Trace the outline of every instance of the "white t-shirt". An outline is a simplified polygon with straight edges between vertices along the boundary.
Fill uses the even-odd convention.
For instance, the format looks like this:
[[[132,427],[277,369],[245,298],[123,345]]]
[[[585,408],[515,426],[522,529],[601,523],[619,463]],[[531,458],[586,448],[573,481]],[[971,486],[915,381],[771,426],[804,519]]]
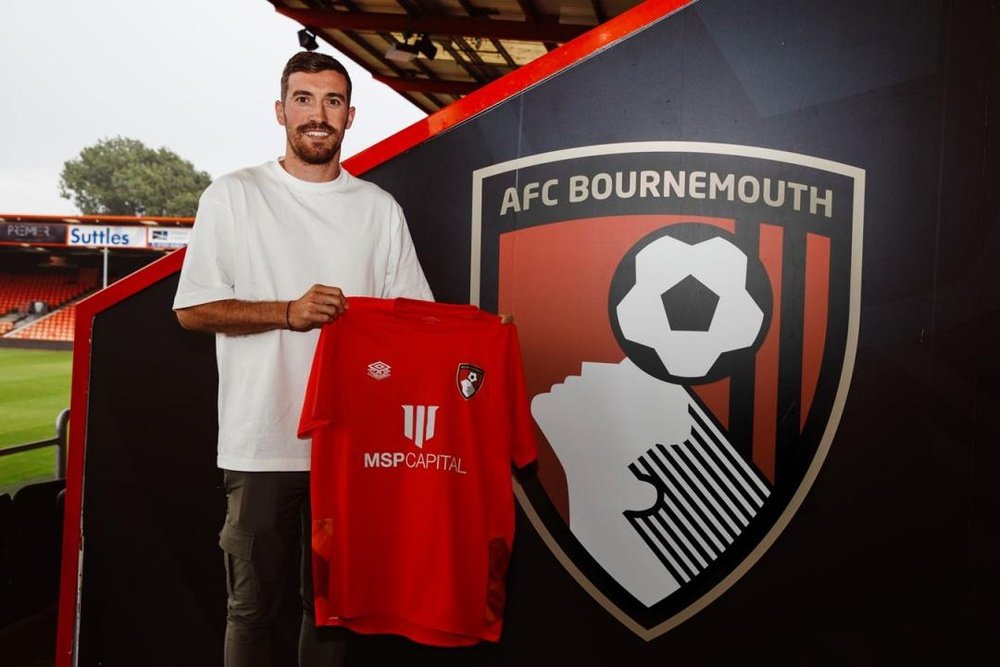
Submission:
[[[204,191],[187,249],[173,308],[178,309],[221,300],[286,301],[298,298],[316,283],[339,287],[349,296],[433,298],[415,253],[401,208],[387,192],[342,170],[337,179],[323,183],[304,182],[288,174],[277,161],[222,176]],[[216,335],[219,376],[219,420],[218,467],[243,471],[289,471],[310,469],[310,440],[297,438],[297,428],[318,330],[305,333],[275,330],[257,334],[238,336]]]

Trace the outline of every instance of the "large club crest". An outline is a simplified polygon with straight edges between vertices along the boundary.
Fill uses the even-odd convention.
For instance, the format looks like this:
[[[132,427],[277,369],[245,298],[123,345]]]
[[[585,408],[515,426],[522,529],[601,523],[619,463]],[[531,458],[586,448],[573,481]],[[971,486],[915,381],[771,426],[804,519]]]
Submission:
[[[857,342],[864,176],[860,169],[812,157],[754,147],[681,142],[654,142],[583,147],[527,157],[474,172],[471,301],[489,310],[515,314],[518,324],[531,403],[541,446],[538,474],[516,488],[522,507],[559,560],[591,595],[637,634],[650,640],[691,616],[731,586],[777,538],[801,502],[831,446],[849,385]]]

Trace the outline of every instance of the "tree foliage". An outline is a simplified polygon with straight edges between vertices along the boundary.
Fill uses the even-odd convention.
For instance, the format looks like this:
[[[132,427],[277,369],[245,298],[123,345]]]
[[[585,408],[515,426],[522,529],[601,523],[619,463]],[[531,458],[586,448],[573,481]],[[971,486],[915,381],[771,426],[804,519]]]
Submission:
[[[201,192],[212,182],[210,176],[204,172],[197,171],[192,164],[166,148],[155,150],[134,139],[117,137],[98,141],[95,145],[84,148],[77,158],[66,161],[61,174],[60,195],[73,201],[83,214],[100,214],[142,216],[194,216]]]

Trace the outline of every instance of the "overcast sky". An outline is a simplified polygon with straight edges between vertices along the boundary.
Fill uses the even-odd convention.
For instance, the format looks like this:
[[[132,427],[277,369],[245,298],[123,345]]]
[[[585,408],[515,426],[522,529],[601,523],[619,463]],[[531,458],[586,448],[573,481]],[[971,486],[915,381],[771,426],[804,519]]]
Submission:
[[[70,200],[59,197],[58,182],[63,162],[77,156],[82,148],[114,135],[137,139],[152,148],[167,147],[213,177],[282,155],[285,134],[274,118],[273,103],[277,97],[280,74],[286,60],[299,49],[296,33],[302,26],[276,13],[267,0],[48,0],[44,2],[3,2],[0,18],[0,213],[68,214],[79,213]],[[354,85],[355,123],[346,136],[342,158],[352,155],[424,117],[424,113],[343,56]],[[320,40],[320,52],[338,55],[330,46]]]

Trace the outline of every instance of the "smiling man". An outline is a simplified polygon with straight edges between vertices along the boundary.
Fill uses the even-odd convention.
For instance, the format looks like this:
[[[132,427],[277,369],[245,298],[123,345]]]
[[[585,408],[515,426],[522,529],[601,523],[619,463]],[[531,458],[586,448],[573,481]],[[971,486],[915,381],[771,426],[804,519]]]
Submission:
[[[274,103],[279,124],[286,127],[288,143],[291,150],[286,152],[284,167],[292,173],[299,171],[304,180],[315,180],[306,176],[311,167],[320,167],[314,173],[321,180],[334,180],[339,173],[339,161],[334,159],[339,153],[344,131],[352,125],[355,111],[350,105],[351,86],[346,75],[334,70],[323,70],[313,73],[306,72],[286,74],[282,80],[282,100]],[[289,90],[290,82],[293,88]]]
[[[271,665],[271,628],[280,608],[290,549],[308,524],[310,440],[298,438],[296,432],[319,327],[337,318],[348,306],[348,295],[432,299],[399,205],[383,190],[344,171],[340,164],[341,142],[354,117],[349,74],[336,59],[314,52],[302,52],[289,59],[281,78],[281,99],[275,103],[276,118],[287,134],[284,158],[220,177],[202,195],[173,306],[182,327],[216,334],[219,386],[218,466],[223,470],[228,513],[219,537],[225,560],[228,600],[224,663],[229,667]],[[298,657],[301,666],[343,664],[343,640],[314,626],[309,558],[303,558],[301,589],[304,609]],[[303,555],[312,552],[303,540]]]

